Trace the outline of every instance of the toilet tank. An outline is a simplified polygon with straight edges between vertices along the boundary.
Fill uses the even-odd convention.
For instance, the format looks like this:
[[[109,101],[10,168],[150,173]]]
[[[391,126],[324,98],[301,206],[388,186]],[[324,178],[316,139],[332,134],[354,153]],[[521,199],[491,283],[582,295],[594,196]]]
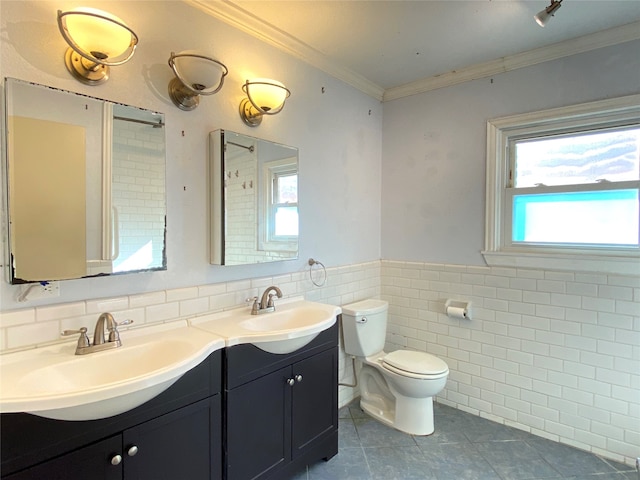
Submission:
[[[347,354],[362,357],[370,356],[383,350],[385,342],[387,321],[388,302],[382,300],[372,299],[365,300],[342,306],[342,323],[344,342],[344,349]]]

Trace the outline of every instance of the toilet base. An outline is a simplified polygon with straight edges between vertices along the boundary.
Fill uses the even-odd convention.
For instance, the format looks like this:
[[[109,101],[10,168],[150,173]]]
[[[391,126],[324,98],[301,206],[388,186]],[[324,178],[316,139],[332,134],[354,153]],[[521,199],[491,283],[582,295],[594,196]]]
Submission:
[[[433,406],[433,397],[423,398],[405,398],[396,399],[396,405],[390,404],[389,400],[381,396],[375,395],[366,399],[361,397],[360,404],[361,409],[375,419],[386,425],[408,434],[419,436],[431,435],[434,431]]]

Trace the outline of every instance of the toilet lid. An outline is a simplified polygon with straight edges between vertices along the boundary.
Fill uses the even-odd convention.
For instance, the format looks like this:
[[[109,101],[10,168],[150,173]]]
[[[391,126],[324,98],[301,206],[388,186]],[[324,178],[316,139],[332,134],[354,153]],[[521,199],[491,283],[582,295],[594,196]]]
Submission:
[[[428,375],[440,374],[448,371],[448,366],[443,360],[433,355],[423,352],[404,350],[398,350],[388,354],[383,358],[383,363],[396,369],[402,370],[410,373]]]

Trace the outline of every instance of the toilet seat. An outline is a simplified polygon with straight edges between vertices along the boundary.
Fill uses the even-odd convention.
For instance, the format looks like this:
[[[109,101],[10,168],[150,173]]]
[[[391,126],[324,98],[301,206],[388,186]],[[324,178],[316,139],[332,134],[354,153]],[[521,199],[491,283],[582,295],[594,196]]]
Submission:
[[[448,374],[449,370],[447,364],[439,358],[433,355],[423,352],[404,350],[399,350],[390,353],[384,356],[381,363],[384,369],[397,374],[413,378],[430,379],[440,378]]]

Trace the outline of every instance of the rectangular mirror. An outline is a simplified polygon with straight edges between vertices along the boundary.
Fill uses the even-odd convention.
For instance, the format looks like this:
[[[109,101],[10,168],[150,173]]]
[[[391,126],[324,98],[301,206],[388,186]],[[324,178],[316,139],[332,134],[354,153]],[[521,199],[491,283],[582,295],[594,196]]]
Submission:
[[[298,255],[298,149],[225,130],[217,130],[210,133],[209,145],[210,165],[210,194],[209,201],[211,233],[210,238],[210,263],[218,265],[242,265],[296,259]]]
[[[8,221],[8,279],[12,284],[71,279],[101,275],[166,269],[165,239],[166,217],[164,116],[158,113],[14,79],[6,78],[5,83],[6,114],[4,174]]]

